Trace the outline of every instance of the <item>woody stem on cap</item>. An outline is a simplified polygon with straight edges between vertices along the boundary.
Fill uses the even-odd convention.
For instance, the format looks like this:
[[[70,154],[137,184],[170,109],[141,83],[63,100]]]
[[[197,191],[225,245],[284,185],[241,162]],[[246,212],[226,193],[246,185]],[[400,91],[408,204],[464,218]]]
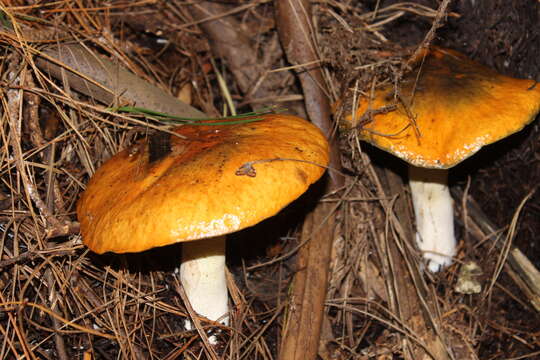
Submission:
[[[453,203],[448,186],[448,171],[443,169],[433,169],[416,167],[409,165],[409,181],[416,220],[417,231],[416,236],[417,244],[428,264],[428,270],[436,272],[451,264],[456,253],[456,241],[454,232]]]
[[[182,262],[180,268],[180,279],[193,310],[198,314],[214,321],[219,321],[227,326],[229,322],[228,294],[225,273],[225,252],[226,236],[218,236],[200,241],[187,242],[183,244],[182,253]],[[191,323],[185,323],[188,330],[192,328]]]

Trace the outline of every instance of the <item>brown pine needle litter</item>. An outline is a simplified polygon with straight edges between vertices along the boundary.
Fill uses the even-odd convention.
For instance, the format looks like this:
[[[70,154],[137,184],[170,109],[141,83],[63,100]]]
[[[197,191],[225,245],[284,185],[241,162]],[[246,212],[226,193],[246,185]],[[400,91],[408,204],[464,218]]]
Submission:
[[[177,245],[137,254],[96,255],[83,246],[75,211],[77,200],[97,168],[116,153],[159,131],[169,134],[171,125],[151,116],[110,111],[127,105],[190,118],[215,118],[234,109],[240,114],[275,105],[305,118],[304,97],[296,77],[305,67],[322,66],[325,77],[324,91],[335,105],[336,120],[356,107],[358,99],[391,83],[399,94],[399,83],[417,49],[434,43],[458,50],[507,75],[539,80],[540,34],[532,14],[538,14],[540,3],[527,1],[507,2],[501,0],[453,1],[311,1],[312,34],[320,60],[304,64],[290,64],[279,44],[273,0],[183,1],[63,1],[45,2],[5,0],[0,8],[0,359],[278,359],[290,311],[291,278],[304,269],[297,264],[299,231],[307,214],[318,202],[330,203],[338,214],[318,356],[322,359],[536,359],[540,345],[540,296],[535,278],[540,262],[535,241],[540,230],[540,124],[532,122],[524,131],[459,166],[452,180],[459,249],[454,265],[437,275],[425,272],[414,241],[414,226],[408,188],[402,181],[405,165],[360,141],[353,130],[340,133],[340,149],[346,177],[344,188],[322,199],[315,189],[274,218],[237,234],[229,241],[227,278],[231,311],[229,327],[200,318],[182,300],[183,291],[175,268],[182,249]],[[462,293],[454,289],[463,282],[461,265],[472,262],[481,270],[466,276],[480,292]],[[191,318],[196,328],[185,331],[184,322]],[[179,105],[177,98],[189,99],[192,103]],[[273,159],[261,159],[256,168]]]

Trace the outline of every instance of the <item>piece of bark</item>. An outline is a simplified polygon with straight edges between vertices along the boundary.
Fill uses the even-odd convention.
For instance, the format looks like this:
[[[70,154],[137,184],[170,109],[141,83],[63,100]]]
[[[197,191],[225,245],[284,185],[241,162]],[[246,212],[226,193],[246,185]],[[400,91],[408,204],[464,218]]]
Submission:
[[[330,246],[335,235],[336,217],[332,215],[336,205],[328,202],[319,204],[305,219],[300,237],[301,241],[309,240],[299,251],[297,266],[299,270],[294,276],[287,313],[282,332],[282,341],[279,358],[285,360],[315,359],[318,353],[320,332],[324,315],[324,303],[326,298],[328,278],[328,269],[330,254],[329,244]]]
[[[173,96],[127,70],[122,65],[114,63],[79,44],[61,44],[44,49],[36,60],[36,64],[42,69],[56,78],[63,81],[67,75],[70,87],[104,104],[114,106],[128,104],[178,116],[197,118],[205,118],[205,114],[194,108],[181,102]]]
[[[277,10],[277,26],[283,48],[290,63],[299,66],[296,71],[302,86],[306,110],[310,120],[321,129],[328,138],[331,144],[330,166],[339,171],[329,171],[331,181],[329,185],[331,189],[335,190],[342,187],[344,183],[344,178],[341,172],[341,158],[334,125],[331,119],[331,108],[327,88],[319,60],[320,60],[314,41],[314,36],[311,20],[311,9],[309,0],[276,0]],[[306,67],[301,64],[312,64]]]
[[[318,354],[322,322],[325,315],[324,304],[327,292],[331,251],[337,225],[336,206],[330,203],[319,203],[304,221],[300,241],[306,244],[298,251],[298,270],[293,280],[286,321],[283,329],[280,360],[298,360],[315,359]],[[290,63],[299,66],[296,71],[301,83],[307,113],[310,120],[322,130],[329,140],[331,146],[330,167],[325,193],[335,192],[343,187],[344,179],[341,173],[341,161],[339,149],[331,118],[331,110],[323,74],[319,64],[311,21],[311,10],[309,0],[276,0],[276,19],[281,42]],[[306,69],[302,64],[315,64]]]

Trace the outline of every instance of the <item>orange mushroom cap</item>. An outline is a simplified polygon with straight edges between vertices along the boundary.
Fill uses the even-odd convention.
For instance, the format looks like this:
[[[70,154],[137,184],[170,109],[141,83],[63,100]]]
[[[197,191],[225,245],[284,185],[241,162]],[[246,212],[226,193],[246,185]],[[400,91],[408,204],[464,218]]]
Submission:
[[[154,247],[226,234],[251,226],[275,214],[299,196],[322,175],[328,162],[329,145],[317,127],[298,117],[283,115],[263,115],[259,121],[233,125],[215,125],[209,126],[187,125],[173,129],[178,136],[168,136],[168,153],[160,159],[151,160],[148,141],[142,141],[115,155],[96,171],[76,206],[84,243],[96,253],[113,252],[118,253],[143,251]]]
[[[532,121],[540,110],[540,85],[533,80],[518,79],[507,77],[473,61],[455,51],[437,48],[425,51],[415,62],[413,70],[406,74],[399,84],[400,96],[396,99],[394,86],[387,86],[375,91],[373,99],[361,98],[355,116],[346,116],[344,120],[346,128],[357,127],[360,137],[378,147],[393,154],[415,166],[433,168],[450,168],[477,152],[480,148],[521,130],[526,125]],[[390,105],[395,105],[394,109],[378,111]]]

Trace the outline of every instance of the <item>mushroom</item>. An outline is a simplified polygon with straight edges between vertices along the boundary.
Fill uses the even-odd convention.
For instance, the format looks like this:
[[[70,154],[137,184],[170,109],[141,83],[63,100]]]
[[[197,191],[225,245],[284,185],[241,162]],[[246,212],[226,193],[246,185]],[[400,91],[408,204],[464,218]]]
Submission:
[[[181,282],[195,312],[211,320],[228,324],[228,299],[225,275],[225,235],[254,225],[274,215],[305,192],[311,184],[321,177],[328,162],[329,146],[323,134],[311,123],[294,116],[267,114],[235,124],[224,125],[216,121],[211,125],[185,125],[172,129],[177,136],[161,133],[135,144],[114,156],[99,168],[89,182],[77,205],[77,212],[84,244],[99,255],[106,252],[120,253],[137,252],[184,241],[180,271]]]
[[[417,228],[416,241],[426,260],[430,271],[435,272],[452,263],[452,258],[456,253],[456,242],[454,231],[452,202],[447,183],[448,169],[476,153],[480,148],[517,132],[533,120],[540,109],[540,86],[533,80],[517,79],[504,76],[469,59],[456,51],[439,48],[425,49],[416,60],[411,71],[403,76],[397,96],[394,86],[388,85],[374,92],[373,96],[360,98],[355,114],[346,116],[343,120],[345,127],[356,128],[360,138],[400,158],[409,163],[409,180]]]

